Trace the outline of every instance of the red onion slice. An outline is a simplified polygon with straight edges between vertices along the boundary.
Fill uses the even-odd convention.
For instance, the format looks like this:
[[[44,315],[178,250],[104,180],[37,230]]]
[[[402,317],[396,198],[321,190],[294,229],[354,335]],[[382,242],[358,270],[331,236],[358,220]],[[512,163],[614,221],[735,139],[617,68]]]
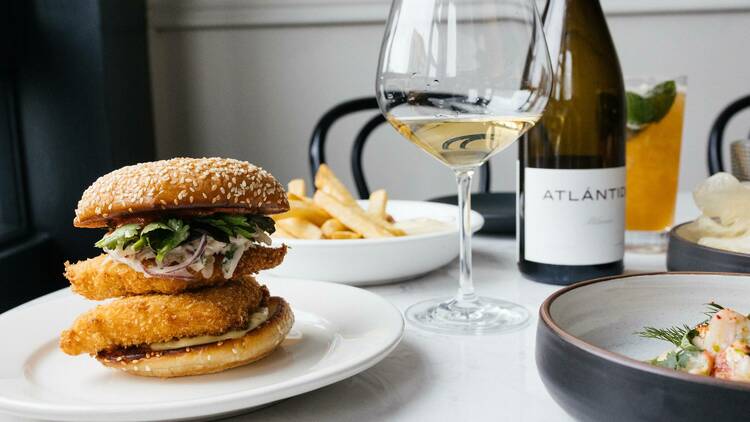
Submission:
[[[191,279],[195,277],[185,269],[187,268],[201,257],[205,251],[207,243],[207,234],[202,234],[199,244],[192,256],[183,262],[178,264],[166,267],[144,267],[145,272],[150,275],[157,276],[185,279]]]
[[[163,269],[159,269],[156,267],[144,267],[144,272],[149,275],[155,277],[168,278],[179,279],[188,281],[195,280],[197,277],[186,270],[178,272],[171,272],[167,273],[163,272]]]

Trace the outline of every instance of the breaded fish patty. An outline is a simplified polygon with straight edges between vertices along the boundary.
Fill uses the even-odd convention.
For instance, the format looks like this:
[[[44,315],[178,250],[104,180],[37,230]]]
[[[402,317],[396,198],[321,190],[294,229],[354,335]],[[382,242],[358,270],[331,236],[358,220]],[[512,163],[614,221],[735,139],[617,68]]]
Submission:
[[[70,281],[73,291],[89,299],[100,300],[117,297],[157,293],[172,294],[206,286],[220,285],[226,282],[221,269],[221,264],[218,259],[214,265],[214,270],[210,278],[205,278],[199,273],[194,273],[196,278],[191,280],[149,276],[133,269],[127,265],[111,260],[105,253],[97,257],[78,262],[74,264],[65,263],[65,277]],[[231,278],[235,279],[252,275],[260,271],[273,268],[281,264],[287,251],[286,245],[276,248],[257,246],[247,249],[240,260]]]
[[[230,281],[218,287],[210,287],[191,292],[170,295],[158,294],[123,298],[97,307],[88,311],[77,318],[72,327],[61,334],[60,347],[65,353],[73,355],[84,353],[93,354],[109,348],[148,344],[170,341],[174,339],[192,337],[203,335],[220,335],[234,329],[241,329],[249,324],[250,315],[262,305],[268,296],[268,290],[250,277],[246,277],[238,281]]]

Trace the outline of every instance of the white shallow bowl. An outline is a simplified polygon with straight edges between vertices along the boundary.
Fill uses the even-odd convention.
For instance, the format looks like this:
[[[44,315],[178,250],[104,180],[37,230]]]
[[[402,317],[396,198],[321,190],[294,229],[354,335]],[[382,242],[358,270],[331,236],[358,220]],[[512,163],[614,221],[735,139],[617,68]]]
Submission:
[[[254,408],[316,389],[354,375],[376,364],[394,349],[402,337],[404,323],[400,312],[383,298],[361,289],[329,283],[282,279],[267,282],[271,294],[286,298],[295,312],[295,325],[282,346],[265,359],[255,363],[216,374],[170,379],[144,378],[125,374],[105,367],[89,356],[67,356],[57,346],[59,333],[70,325],[77,316],[96,304],[69,293],[53,293],[55,298],[0,314],[0,331],[6,339],[15,339],[3,343],[0,364],[0,421],[5,413],[36,419],[75,421],[141,421],[174,420],[215,417],[245,412]]]
[[[419,201],[391,200],[388,204],[388,212],[397,221],[419,218],[430,218],[451,223],[454,227],[448,230],[426,234],[380,239],[329,240],[275,239],[288,245],[290,248],[282,264],[267,272],[276,276],[311,279],[361,286],[393,282],[411,278],[424,274],[447,264],[457,257],[459,253],[457,216],[458,208],[452,205]],[[476,212],[471,212],[472,232],[478,231],[484,223],[483,217]],[[359,201],[365,209],[368,201]]]

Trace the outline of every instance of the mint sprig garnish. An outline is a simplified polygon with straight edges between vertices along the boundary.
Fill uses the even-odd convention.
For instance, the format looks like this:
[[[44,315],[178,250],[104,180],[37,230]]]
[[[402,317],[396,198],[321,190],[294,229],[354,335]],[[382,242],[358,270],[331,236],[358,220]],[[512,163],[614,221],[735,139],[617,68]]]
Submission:
[[[138,252],[146,246],[153,250],[156,255],[156,262],[161,263],[166,255],[175,248],[190,240],[206,234],[221,242],[228,243],[230,237],[244,237],[251,240],[255,234],[262,231],[272,234],[275,230],[274,222],[270,217],[255,215],[239,215],[217,214],[209,216],[185,220],[174,218],[170,218],[150,223],[143,227],[138,224],[126,224],[107,234],[94,245],[97,247],[111,250],[132,246]]]
[[[642,96],[633,92],[626,92],[627,108],[627,124],[630,129],[638,130],[651,123],[658,122],[669,112],[676,97],[676,85],[675,81],[666,81],[655,86]]]

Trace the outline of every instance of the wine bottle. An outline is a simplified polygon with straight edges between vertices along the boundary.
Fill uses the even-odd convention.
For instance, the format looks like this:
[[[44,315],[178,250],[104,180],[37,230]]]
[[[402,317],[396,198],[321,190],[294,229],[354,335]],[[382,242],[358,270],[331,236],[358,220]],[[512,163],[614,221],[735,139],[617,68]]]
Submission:
[[[543,14],[544,26],[554,73],[554,88],[547,107],[539,123],[527,133],[519,147],[517,240],[519,269],[528,278],[546,283],[567,284],[586,279],[623,273],[625,196],[625,146],[626,106],[623,79],[614,45],[598,0],[548,0]]]

